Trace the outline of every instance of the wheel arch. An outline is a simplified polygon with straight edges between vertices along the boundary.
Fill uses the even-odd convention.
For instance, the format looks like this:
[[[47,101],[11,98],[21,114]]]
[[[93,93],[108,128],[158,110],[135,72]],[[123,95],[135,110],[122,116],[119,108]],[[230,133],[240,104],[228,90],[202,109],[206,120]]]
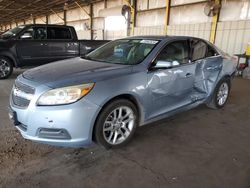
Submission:
[[[221,81],[225,79],[228,80],[229,80],[229,85],[230,83],[229,87],[231,88],[231,83],[232,85],[231,81],[232,75],[228,74],[226,74],[224,75],[218,79],[217,80],[214,85],[211,91],[211,92],[205,102],[207,105],[209,102],[209,100],[210,102],[214,94],[215,90],[217,86]]]
[[[133,103],[138,111],[139,119],[139,124],[143,121],[144,113],[141,103],[134,95],[130,94],[122,94],[115,96],[107,100],[101,108],[98,113],[94,122],[94,125],[92,131],[92,140],[95,141],[96,141],[95,138],[95,130],[96,122],[99,116],[105,107],[111,103],[112,102],[116,100],[123,99],[127,100]]]
[[[13,55],[11,53],[7,52],[1,52],[0,55],[0,57],[4,57],[8,59],[13,63],[13,67],[17,67],[17,62]]]
[[[216,86],[221,80],[226,79],[230,81],[230,88],[231,86],[231,81],[232,75],[228,74],[226,74],[217,82]]]

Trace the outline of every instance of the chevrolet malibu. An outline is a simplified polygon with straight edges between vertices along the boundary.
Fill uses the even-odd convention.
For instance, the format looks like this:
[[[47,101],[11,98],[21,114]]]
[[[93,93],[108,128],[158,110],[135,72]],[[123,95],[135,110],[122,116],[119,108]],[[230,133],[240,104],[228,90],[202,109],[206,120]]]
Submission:
[[[141,37],[132,37],[113,41],[97,49],[86,56],[62,61],[42,66],[29,70],[18,76],[14,84],[10,97],[10,118],[23,137],[30,140],[53,145],[75,147],[84,147],[89,145],[94,141],[107,148],[116,148],[127,144],[133,136],[137,127],[195,107],[204,103],[209,107],[216,109],[222,108],[227,102],[231,86],[231,79],[235,71],[236,64],[235,59],[226,54],[210,43],[202,39],[190,37],[162,36],[145,36]]]

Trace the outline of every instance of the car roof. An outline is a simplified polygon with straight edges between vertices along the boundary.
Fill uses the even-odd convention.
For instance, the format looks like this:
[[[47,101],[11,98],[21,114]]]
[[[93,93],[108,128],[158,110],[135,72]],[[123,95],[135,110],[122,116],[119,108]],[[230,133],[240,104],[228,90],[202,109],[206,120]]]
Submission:
[[[44,27],[48,26],[59,27],[73,27],[71,26],[64,25],[50,24],[25,24],[22,26],[37,26]]]
[[[171,37],[167,35],[147,35],[139,36],[141,35],[137,36],[133,36],[129,37],[126,38],[133,39],[138,39],[136,38],[145,39],[155,39],[158,40],[156,39],[160,40]]]
[[[164,35],[148,35],[144,36],[135,36],[125,38],[127,39],[141,39],[156,40],[160,40],[175,39],[186,39],[195,38],[197,37],[185,36],[180,36]],[[199,39],[198,37],[197,39]]]

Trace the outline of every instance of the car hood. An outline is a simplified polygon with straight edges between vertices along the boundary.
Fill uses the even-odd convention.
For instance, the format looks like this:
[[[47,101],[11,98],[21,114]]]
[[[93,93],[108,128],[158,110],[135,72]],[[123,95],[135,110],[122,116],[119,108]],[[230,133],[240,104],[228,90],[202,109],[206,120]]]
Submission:
[[[81,84],[85,83],[103,81],[101,80],[116,78],[116,77],[131,73],[132,69],[132,65],[124,65],[104,63],[100,62],[87,60],[79,57],[77,58],[69,59],[52,63],[31,69],[23,73],[22,76],[26,79],[33,81],[37,83],[44,84],[52,88],[63,87],[73,85]]]

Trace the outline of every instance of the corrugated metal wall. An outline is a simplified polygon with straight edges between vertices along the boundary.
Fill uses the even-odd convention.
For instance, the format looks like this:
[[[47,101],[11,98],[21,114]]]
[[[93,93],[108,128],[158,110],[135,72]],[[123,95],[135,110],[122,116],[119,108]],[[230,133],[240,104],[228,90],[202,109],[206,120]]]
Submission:
[[[222,0],[222,6],[216,36],[215,44],[223,50],[231,54],[240,53],[244,53],[246,44],[250,41],[250,0]],[[169,25],[167,28],[168,34],[173,35],[183,35],[200,37],[208,40],[210,35],[212,18],[207,16],[202,12],[206,3],[200,3],[191,5],[177,6],[183,4],[200,2],[203,0],[171,0],[171,6],[176,6],[171,8],[170,15]],[[165,12],[166,0],[137,0],[137,7],[136,26],[134,30],[134,35],[161,35],[165,34]],[[127,33],[126,29],[122,30],[105,30],[105,18],[100,16],[99,12],[105,8],[105,2],[93,3],[93,33],[94,39],[114,39],[124,37]],[[90,39],[90,23],[89,16],[83,11],[78,8],[76,9],[67,11],[67,24],[75,27],[79,38],[82,39]],[[64,17],[62,12],[57,14],[60,16],[59,18],[56,14],[49,15],[49,23],[54,24],[63,24],[63,21],[60,17]],[[115,7],[124,4],[124,0],[107,0],[106,7],[107,8]],[[46,23],[46,17],[42,17],[40,18],[36,18],[36,23]],[[12,23],[5,26],[5,29],[15,28],[16,23]],[[25,20],[25,24],[33,23],[33,19]],[[90,6],[83,7],[89,12]],[[18,25],[24,24],[23,22],[19,22]]]
[[[209,40],[211,28],[211,23],[200,23],[198,24],[189,24],[173,25],[169,25],[167,30],[169,35],[175,35],[192,36],[202,38],[208,40]]]
[[[76,9],[75,9],[67,11],[67,25],[73,26],[75,29],[79,38],[88,39],[92,38],[91,37],[89,29],[90,22],[89,17],[84,11],[79,8],[78,8]],[[84,8],[87,12],[91,11],[88,9],[90,8],[89,6],[85,6]]]
[[[246,48],[246,44],[250,42],[250,20],[246,20],[244,21],[234,21],[220,22],[218,23],[217,32],[215,43],[215,44],[223,50],[229,53],[230,54],[235,54],[244,53]]]
[[[207,40],[209,40],[210,33],[211,29],[211,23],[201,23],[199,24],[188,24],[174,25],[170,25],[167,27],[168,35],[176,35],[189,36],[193,36],[203,38]],[[153,26],[151,27],[135,27],[135,35],[164,35],[165,33],[165,27],[163,26]]]
[[[135,27],[134,34],[135,35],[164,35],[165,33],[164,26],[154,26],[152,27]]]
[[[118,30],[114,31],[105,31],[104,34],[104,38],[108,40],[112,40],[126,37],[126,32],[128,31],[124,30]]]
[[[222,0],[222,5],[220,17],[217,28],[215,44],[223,50],[229,54],[244,53],[246,48],[246,44],[250,42],[250,0]],[[199,3],[199,4],[179,6],[171,8],[169,25],[167,28],[167,34],[172,35],[177,35],[192,36],[199,37],[204,39],[209,40],[211,31],[211,26],[212,18],[205,15],[203,11],[204,9],[205,3]],[[165,34],[164,28],[163,24],[165,20],[165,12],[161,9],[159,9],[158,16],[153,16],[153,12],[157,11],[152,9],[151,13],[145,12],[137,14],[137,26],[135,29],[135,35],[158,35]],[[172,0],[170,5],[177,5],[194,2],[200,2],[200,0]],[[140,6],[137,10],[146,9],[148,0],[140,0]],[[149,0],[150,2],[154,0]]]

